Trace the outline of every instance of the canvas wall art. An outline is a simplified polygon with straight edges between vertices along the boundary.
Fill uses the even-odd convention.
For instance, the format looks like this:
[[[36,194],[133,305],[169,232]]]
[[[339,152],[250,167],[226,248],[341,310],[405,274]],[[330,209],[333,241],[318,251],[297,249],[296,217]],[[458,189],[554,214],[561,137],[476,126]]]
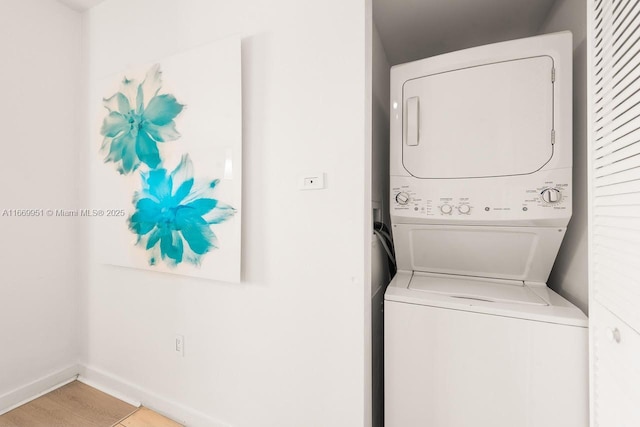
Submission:
[[[98,88],[102,109],[97,118],[95,131],[99,148],[96,161],[100,163],[96,186],[99,195],[93,198],[114,218],[104,218],[97,227],[102,262],[110,264],[231,282],[240,281],[241,195],[242,160],[241,79],[240,39],[229,39],[200,47],[147,64],[136,65],[104,79]]]

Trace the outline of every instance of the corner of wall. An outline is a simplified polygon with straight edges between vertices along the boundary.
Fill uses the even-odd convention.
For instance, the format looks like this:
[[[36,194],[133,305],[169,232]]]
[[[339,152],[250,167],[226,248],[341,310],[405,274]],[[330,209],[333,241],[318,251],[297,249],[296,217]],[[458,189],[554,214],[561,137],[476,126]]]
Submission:
[[[39,397],[68,383],[76,379],[80,371],[80,365],[74,363],[64,368],[41,377],[8,392],[4,394],[0,395],[0,415],[5,413]]]

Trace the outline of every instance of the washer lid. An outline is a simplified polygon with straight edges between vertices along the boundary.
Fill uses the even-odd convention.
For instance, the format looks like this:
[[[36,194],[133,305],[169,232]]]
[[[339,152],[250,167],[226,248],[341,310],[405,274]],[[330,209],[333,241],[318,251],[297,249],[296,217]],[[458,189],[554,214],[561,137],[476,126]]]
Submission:
[[[553,157],[553,59],[549,56],[539,56],[452,70],[407,80],[403,86],[403,129],[402,162],[407,172],[418,178],[470,178],[530,174],[542,168]]]
[[[520,281],[476,278],[466,278],[458,276],[446,276],[415,272],[408,286],[409,289],[446,295],[455,299],[481,301],[493,303],[510,303],[547,306],[547,302],[539,297]]]
[[[564,235],[564,229],[552,227],[532,227],[460,225],[399,224],[393,223],[393,235],[398,269],[410,271],[448,274],[458,276],[487,277],[525,282],[546,282],[553,265]]]
[[[582,311],[541,283],[533,283],[509,280],[406,271],[399,270],[388,286],[385,295],[385,304],[392,303],[418,305],[433,309],[445,309],[472,312],[484,315],[491,315],[514,319],[530,320],[569,326],[587,327],[589,321]]]

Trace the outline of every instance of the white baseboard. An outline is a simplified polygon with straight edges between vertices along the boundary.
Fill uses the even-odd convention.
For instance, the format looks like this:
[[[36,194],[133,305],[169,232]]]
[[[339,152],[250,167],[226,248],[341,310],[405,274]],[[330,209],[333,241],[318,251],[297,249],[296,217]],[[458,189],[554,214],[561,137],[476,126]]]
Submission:
[[[104,392],[127,402],[135,406],[144,406],[153,410],[189,427],[231,427],[229,424],[216,420],[201,412],[172,400],[159,395],[140,386],[132,383],[108,372],[89,366],[81,365],[78,380]]]
[[[0,395],[0,415],[39,397],[76,379],[79,373],[80,367],[78,364],[74,364],[60,370],[50,373],[25,385],[8,392],[4,394]]]

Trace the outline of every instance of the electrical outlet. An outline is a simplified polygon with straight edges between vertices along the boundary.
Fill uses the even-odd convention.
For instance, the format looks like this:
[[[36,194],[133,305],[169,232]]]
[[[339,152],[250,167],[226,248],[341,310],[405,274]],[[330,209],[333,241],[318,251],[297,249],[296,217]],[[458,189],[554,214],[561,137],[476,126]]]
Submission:
[[[184,356],[184,336],[182,335],[176,335],[175,338],[175,349],[174,347],[175,352],[180,354],[183,358]]]

